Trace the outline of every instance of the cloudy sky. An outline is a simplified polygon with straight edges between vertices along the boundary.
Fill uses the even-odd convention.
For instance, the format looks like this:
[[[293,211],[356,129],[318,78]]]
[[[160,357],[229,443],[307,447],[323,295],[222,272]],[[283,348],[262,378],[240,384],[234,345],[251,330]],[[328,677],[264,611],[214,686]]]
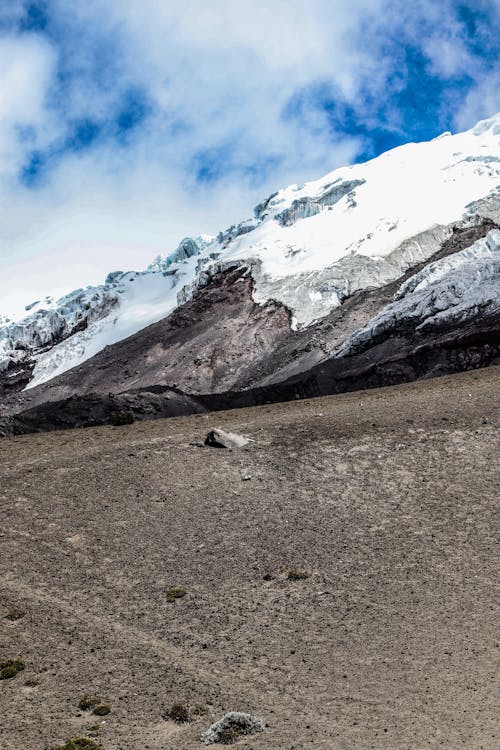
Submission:
[[[145,267],[155,255],[172,250],[184,235],[217,231],[252,214],[253,205],[279,186],[317,177],[340,165],[366,159],[403,142],[431,138],[446,130],[459,131],[500,110],[500,0],[205,0],[35,0],[0,0],[0,313],[13,310],[46,293],[58,295],[83,284],[100,282],[108,270]]]

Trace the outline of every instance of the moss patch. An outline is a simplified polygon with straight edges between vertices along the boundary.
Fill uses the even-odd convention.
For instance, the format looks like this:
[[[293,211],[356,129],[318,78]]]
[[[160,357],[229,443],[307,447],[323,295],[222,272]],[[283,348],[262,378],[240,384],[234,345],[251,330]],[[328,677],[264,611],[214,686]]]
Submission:
[[[0,661],[0,680],[10,679],[16,677],[19,672],[25,670],[25,663],[22,659],[16,658],[17,659],[12,659]]]
[[[93,711],[93,714],[97,716],[104,716],[108,715],[111,711],[111,706],[108,704],[100,704],[95,707]]]
[[[296,581],[300,580],[304,580],[310,577],[310,574],[305,571],[297,570],[289,570],[287,573],[287,579],[290,580]]]
[[[99,695],[95,694],[84,694],[81,698],[78,705],[79,708],[84,711],[89,711],[93,709],[101,703],[101,699]]]
[[[15,667],[11,665],[12,666],[7,666],[0,670],[0,680],[3,680],[12,678],[16,677],[17,673],[17,671]]]
[[[171,603],[175,601],[180,598],[182,598],[187,595],[187,590],[180,586],[172,586],[167,589],[165,593],[166,601]]]

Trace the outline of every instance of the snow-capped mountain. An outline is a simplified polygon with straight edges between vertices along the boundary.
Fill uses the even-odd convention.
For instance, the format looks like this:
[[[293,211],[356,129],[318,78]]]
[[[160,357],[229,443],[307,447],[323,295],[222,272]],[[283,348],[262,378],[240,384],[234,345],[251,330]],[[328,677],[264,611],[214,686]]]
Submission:
[[[72,292],[56,302],[48,299],[27,306],[25,319],[0,323],[0,373],[32,389],[80,365],[107,348],[170,316],[178,308],[197,295],[220,274],[240,267],[250,274],[252,300],[262,307],[274,302],[288,309],[291,329],[307,338],[316,326],[360,292],[387,288],[396,281],[396,298],[372,320],[362,320],[333,346],[337,358],[352,354],[382,329],[388,331],[401,320],[430,324],[423,308],[434,309],[434,319],[447,319],[448,309],[463,320],[497,303],[499,242],[495,227],[500,221],[500,113],[459,135],[444,134],[430,142],[405,144],[366,163],[337,169],[318,180],[281,189],[256,206],[254,216],[213,236],[185,238],[173,253],[155,259],[145,271],[111,272],[103,285]],[[458,228],[476,227],[489,222],[473,246],[444,259],[434,257]],[[331,354],[325,343],[322,354]]]
[[[491,314],[497,314],[500,309],[500,230],[492,229],[486,236],[465,249],[427,265],[404,282],[395,294],[395,301],[389,304],[364,327],[352,334],[334,354],[338,358],[361,352],[367,345],[372,346],[382,338],[387,338],[390,334],[397,335],[409,327],[417,331],[429,332],[451,324],[460,325],[478,317],[484,318]]]

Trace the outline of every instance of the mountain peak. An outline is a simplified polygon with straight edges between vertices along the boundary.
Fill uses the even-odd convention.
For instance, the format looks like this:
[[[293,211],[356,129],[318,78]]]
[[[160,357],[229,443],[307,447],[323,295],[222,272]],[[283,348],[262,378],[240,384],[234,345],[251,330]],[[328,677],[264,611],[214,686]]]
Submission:
[[[303,328],[322,318],[356,292],[390,283],[411,267],[426,260],[437,244],[448,236],[453,225],[478,213],[495,218],[498,213],[498,187],[500,183],[500,113],[461,134],[441,136],[429,142],[405,144],[365,163],[343,167],[302,185],[294,184],[277,191],[256,206],[254,216],[222,231],[215,237],[204,235],[184,238],[172,253],[159,257],[143,272],[112,272],[103,285],[75,291],[54,303],[37,303],[23,321],[0,323],[0,371],[33,357],[35,364],[30,386],[37,385],[85,361],[106,347],[169,315],[180,304],[184,302],[218,270],[243,264],[252,271],[254,300],[261,304],[274,300],[290,309],[294,328]]]

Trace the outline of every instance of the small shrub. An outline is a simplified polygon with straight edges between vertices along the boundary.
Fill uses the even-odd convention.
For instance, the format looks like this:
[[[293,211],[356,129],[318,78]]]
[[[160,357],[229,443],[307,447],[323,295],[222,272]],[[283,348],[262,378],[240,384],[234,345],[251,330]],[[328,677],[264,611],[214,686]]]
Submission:
[[[165,593],[167,602],[173,602],[177,599],[182,598],[187,595],[187,590],[180,586],[172,586],[167,589]]]
[[[89,711],[93,709],[100,704],[101,699],[99,695],[95,694],[84,694],[80,700],[78,706],[81,710],[85,711]]]
[[[104,716],[108,715],[111,711],[111,706],[108,704],[103,704],[96,706],[93,711],[93,714],[97,716]]]
[[[122,409],[117,411],[112,412],[110,417],[112,426],[120,426],[129,425],[134,422],[134,416],[132,412],[126,409]]]
[[[21,659],[18,658],[14,659],[5,660],[0,662],[0,680],[10,679],[16,677],[19,672],[25,670],[25,662]]]
[[[166,713],[167,717],[179,724],[186,723],[190,721],[190,717],[189,710],[184,704],[178,703],[174,703],[171,707]]]
[[[98,744],[95,740],[87,737],[77,737],[69,740],[63,745],[53,750],[103,750],[102,746]]]
[[[18,673],[16,668],[15,667],[11,665],[12,666],[7,666],[0,670],[0,680],[3,680],[12,678],[16,677],[17,673]]]
[[[296,581],[300,580],[304,580],[308,578],[309,578],[309,574],[305,571],[295,570],[289,570],[287,573],[287,579]]]
[[[263,731],[264,727],[264,722],[260,719],[253,717],[252,715],[240,712],[228,712],[220,720],[211,725],[207,731],[202,734],[201,739],[205,744],[231,744],[237,741],[241,737]]]
[[[6,618],[8,620],[13,622],[21,619],[25,616],[25,612],[21,610],[17,609],[12,609],[7,613]]]
[[[7,667],[14,666],[17,671],[21,671],[25,669],[25,662],[19,658],[5,660],[0,662],[0,670]]]
[[[241,736],[241,734],[238,730],[234,729],[223,729],[219,734],[218,743],[227,745],[232,744],[238,740]]]

